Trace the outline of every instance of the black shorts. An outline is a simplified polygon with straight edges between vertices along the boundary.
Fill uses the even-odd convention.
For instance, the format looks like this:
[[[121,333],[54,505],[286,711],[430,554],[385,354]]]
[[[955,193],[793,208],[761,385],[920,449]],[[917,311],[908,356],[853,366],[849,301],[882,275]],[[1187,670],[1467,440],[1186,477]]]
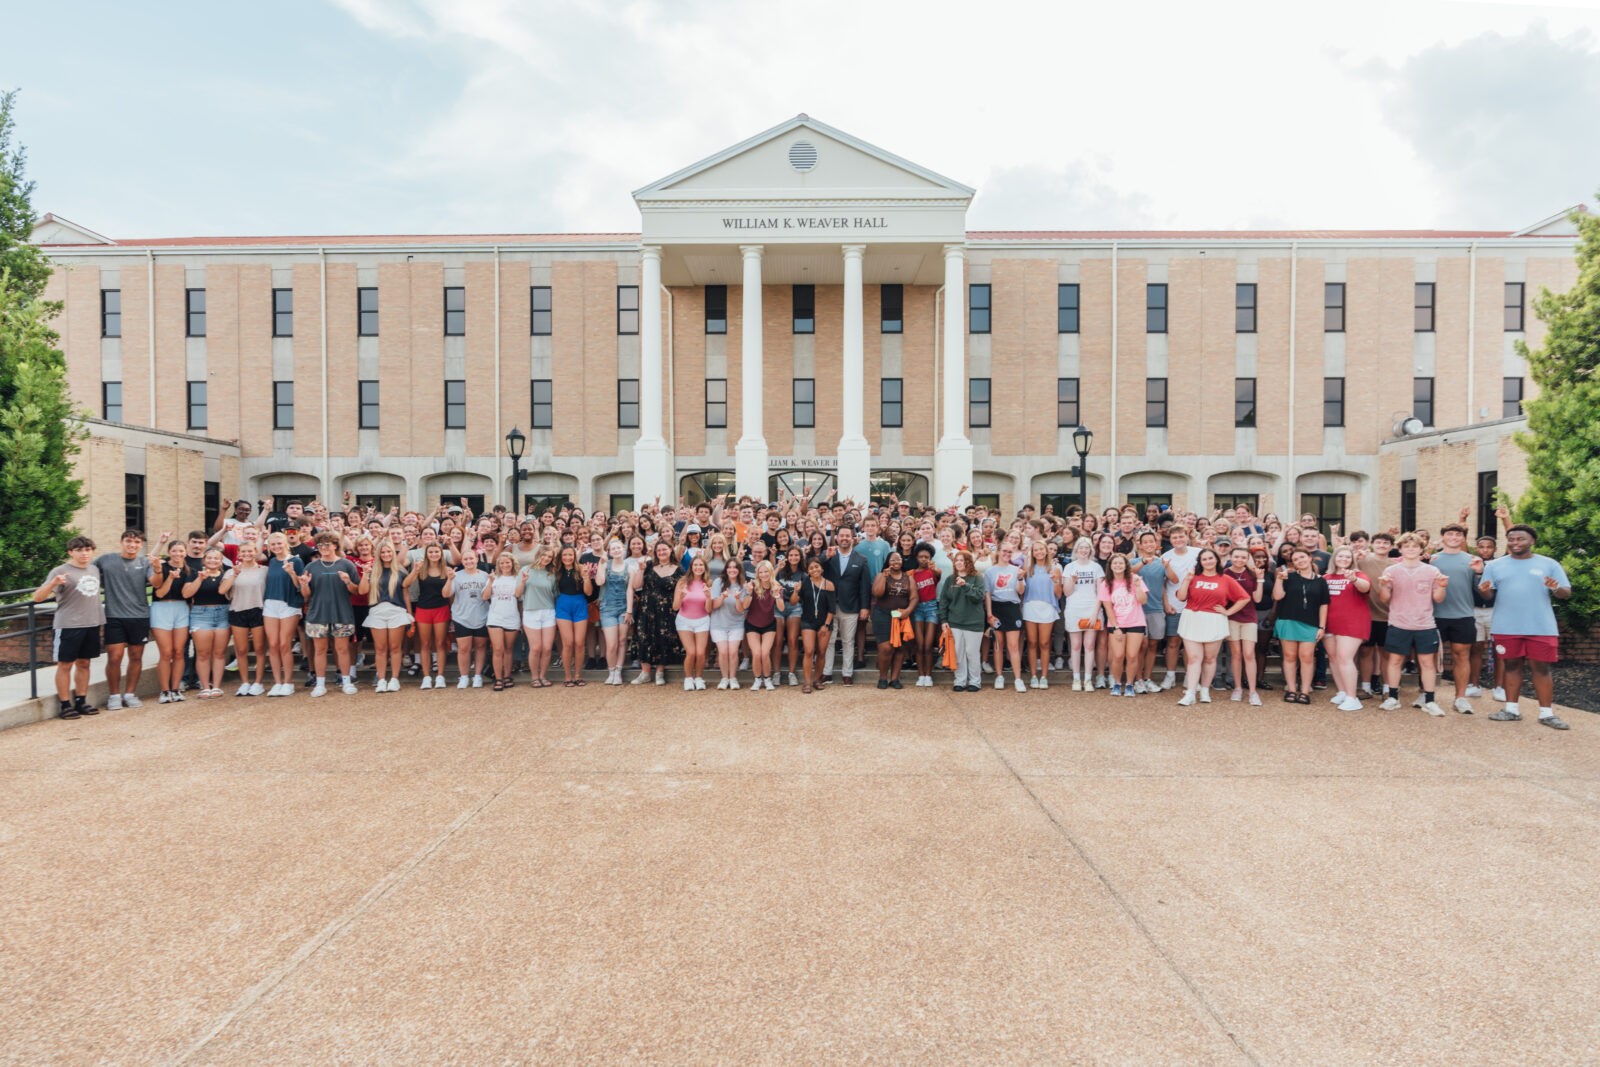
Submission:
[[[1020,603],[997,601],[991,601],[992,612],[999,624],[994,628],[1000,632],[1018,632],[1022,630],[1023,626],[1022,612]]]
[[[58,663],[68,663],[77,661],[94,659],[102,653],[101,629],[97,626],[90,627],[58,629],[54,631],[52,651],[54,661]]]
[[[1389,626],[1385,637],[1384,648],[1386,652],[1396,655],[1406,655],[1414,652],[1420,655],[1428,655],[1438,652],[1440,643],[1440,635],[1437,629],[1421,630],[1407,630]]]
[[[1363,647],[1381,647],[1385,645],[1388,628],[1387,621],[1372,620],[1371,628],[1368,641],[1364,643]]]
[[[808,631],[815,632],[829,629],[830,625],[817,621],[807,621],[802,618],[801,627],[802,631]]]
[[[456,622],[452,624],[453,634],[458,638],[475,639],[488,637],[488,626],[478,627],[469,627]]]
[[[747,622],[745,628],[746,634],[761,634],[774,633],[776,630],[776,622],[770,622],[764,625],[754,625]]]
[[[139,647],[148,642],[150,629],[148,616],[134,618],[108,618],[104,627],[104,645],[125,645]]]
[[[1446,619],[1436,618],[1437,630],[1443,642],[1458,645],[1470,645],[1476,643],[1476,626],[1475,619],[1471,617]]]
[[[237,611],[229,610],[228,615],[228,620],[230,627],[249,629],[262,628],[264,624],[263,609],[258,608]]]
[[[1142,637],[1146,635],[1146,627],[1142,625],[1131,627],[1108,627],[1107,632],[1111,634],[1137,635]]]

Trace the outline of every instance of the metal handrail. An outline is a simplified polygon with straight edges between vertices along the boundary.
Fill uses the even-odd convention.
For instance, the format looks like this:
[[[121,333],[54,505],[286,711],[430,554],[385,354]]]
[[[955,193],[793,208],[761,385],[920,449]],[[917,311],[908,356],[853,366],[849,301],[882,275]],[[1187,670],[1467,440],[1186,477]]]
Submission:
[[[53,619],[56,606],[54,600],[38,603],[32,600],[33,588],[0,591],[0,640],[28,635],[28,664],[30,699],[38,699],[38,664],[37,634],[53,630]]]

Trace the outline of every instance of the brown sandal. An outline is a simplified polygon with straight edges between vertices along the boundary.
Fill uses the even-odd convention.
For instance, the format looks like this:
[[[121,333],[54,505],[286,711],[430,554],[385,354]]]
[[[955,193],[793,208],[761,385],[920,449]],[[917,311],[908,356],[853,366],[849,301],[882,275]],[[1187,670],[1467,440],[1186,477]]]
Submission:
[[[802,694],[810,694],[813,692],[813,688],[808,682],[802,686]]]

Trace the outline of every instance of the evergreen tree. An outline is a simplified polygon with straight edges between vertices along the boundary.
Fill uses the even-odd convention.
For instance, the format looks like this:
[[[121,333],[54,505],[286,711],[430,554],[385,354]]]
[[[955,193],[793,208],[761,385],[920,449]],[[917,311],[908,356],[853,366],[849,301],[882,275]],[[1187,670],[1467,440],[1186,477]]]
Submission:
[[[1534,312],[1549,326],[1543,345],[1535,351],[1518,341],[1517,350],[1527,361],[1540,393],[1525,405],[1530,430],[1518,438],[1529,459],[1529,487],[1515,512],[1515,520],[1533,526],[1538,532],[1536,551],[1560,561],[1572,582],[1573,594],[1567,602],[1556,601],[1559,612],[1570,622],[1584,629],[1600,621],[1600,416],[1600,252],[1600,216],[1575,212],[1573,219],[1579,230],[1577,283],[1567,293],[1544,292],[1533,301]]]
[[[41,300],[52,266],[27,240],[33,227],[32,184],[23,178],[24,150],[11,148],[13,91],[0,95],[0,590],[34,585],[62,558],[72,516],[83,504],[82,484],[72,477],[72,458],[84,433],[70,402],[65,373],[65,360],[49,322],[61,309],[60,304]]]

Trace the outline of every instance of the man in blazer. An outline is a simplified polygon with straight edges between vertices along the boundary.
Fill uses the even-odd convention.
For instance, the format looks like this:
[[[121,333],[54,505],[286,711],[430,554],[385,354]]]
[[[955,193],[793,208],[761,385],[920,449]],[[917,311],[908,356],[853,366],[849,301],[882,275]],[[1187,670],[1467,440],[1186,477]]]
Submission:
[[[849,527],[841,527],[836,536],[836,542],[824,564],[824,574],[835,586],[836,607],[835,626],[839,645],[844,649],[843,679],[845,685],[852,685],[858,625],[863,624],[870,614],[872,577],[869,561],[861,552],[854,550],[854,533]],[[825,654],[823,681],[831,682],[836,646],[830,641]]]

